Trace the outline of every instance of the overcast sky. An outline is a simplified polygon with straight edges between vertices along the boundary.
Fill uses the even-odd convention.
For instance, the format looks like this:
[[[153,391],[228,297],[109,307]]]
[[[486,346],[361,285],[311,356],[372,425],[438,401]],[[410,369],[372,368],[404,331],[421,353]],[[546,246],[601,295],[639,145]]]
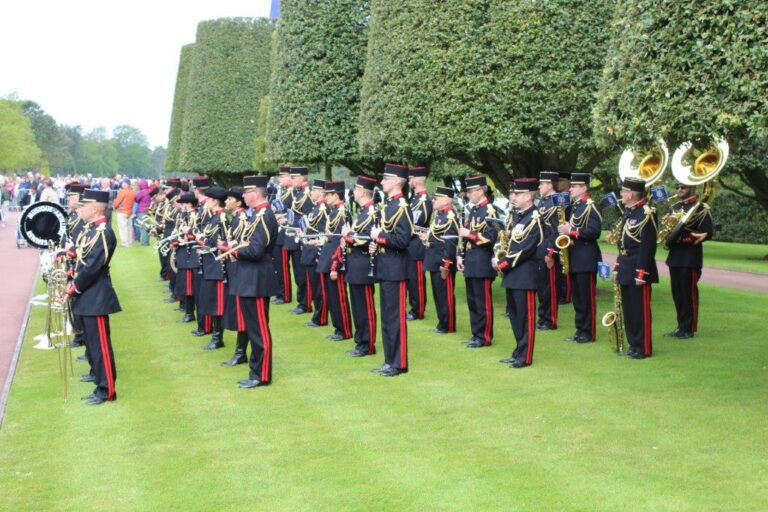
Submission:
[[[197,23],[202,20],[241,16],[245,17],[268,16],[271,0],[191,0],[187,1],[139,0],[120,2],[105,0],[9,0],[0,9],[0,97],[15,93],[19,98],[34,100],[60,123],[82,126],[85,132],[102,125],[109,130],[121,124],[127,124],[140,129],[148,138],[151,146],[166,146],[180,49],[182,45],[194,42]]]

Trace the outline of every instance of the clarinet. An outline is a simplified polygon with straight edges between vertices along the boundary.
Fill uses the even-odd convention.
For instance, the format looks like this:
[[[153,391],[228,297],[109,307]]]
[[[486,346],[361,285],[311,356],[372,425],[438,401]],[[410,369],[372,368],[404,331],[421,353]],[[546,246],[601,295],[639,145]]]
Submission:
[[[369,270],[368,277],[375,278],[376,269],[376,265],[375,258],[377,250],[375,249],[370,251],[369,252]],[[381,217],[380,210],[376,210],[373,215],[373,227],[379,227]]]

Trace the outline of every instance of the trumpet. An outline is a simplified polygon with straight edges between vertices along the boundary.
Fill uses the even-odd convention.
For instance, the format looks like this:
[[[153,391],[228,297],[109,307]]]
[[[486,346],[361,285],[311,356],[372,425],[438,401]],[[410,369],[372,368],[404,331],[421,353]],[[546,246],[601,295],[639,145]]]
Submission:
[[[215,261],[220,261],[227,257],[239,249],[240,244],[236,243],[235,242],[228,250],[223,253],[222,253],[215,257]]]

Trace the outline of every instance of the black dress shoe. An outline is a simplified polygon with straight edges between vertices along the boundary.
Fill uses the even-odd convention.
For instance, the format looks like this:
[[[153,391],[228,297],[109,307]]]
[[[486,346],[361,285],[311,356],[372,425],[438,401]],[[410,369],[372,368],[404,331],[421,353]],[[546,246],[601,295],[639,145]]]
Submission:
[[[176,321],[176,323],[189,323],[195,321],[195,319],[194,315],[186,314],[182,317],[182,318]]]
[[[222,362],[221,365],[223,367],[230,367],[245,363],[247,362],[247,358],[243,355],[243,356],[234,355],[229,361]]]
[[[549,330],[554,330],[557,328],[547,323],[538,323],[536,327],[537,330],[544,330],[542,331]]]
[[[515,360],[511,363],[510,367],[515,368],[523,368],[528,366],[530,365],[523,360]]]
[[[354,349],[356,350],[349,351],[348,354],[352,357],[363,357],[369,355],[368,351],[364,350],[360,350]]]
[[[392,377],[397,376],[404,373],[407,373],[407,369],[400,369],[392,367],[389,368],[378,373],[381,373],[379,374],[385,377]]]
[[[585,343],[594,342],[595,340],[586,335],[579,335],[573,340],[577,343],[581,344]]]
[[[306,322],[305,326],[313,328],[320,327],[320,325],[311,320],[307,322]]]
[[[239,382],[239,387],[243,389],[247,389],[254,388],[262,386],[265,386],[266,384],[257,379],[247,379]]]
[[[569,342],[575,342],[579,336],[580,336],[578,332],[573,335],[565,339],[564,341]]]
[[[326,336],[326,338],[331,341],[341,341],[346,339],[343,335],[336,333]]]
[[[476,340],[466,344],[466,347],[469,348],[481,348],[485,346],[481,341],[477,340]]]
[[[438,334],[447,334],[447,330],[438,328],[434,328],[432,331],[433,333]]]
[[[96,396],[95,393],[92,392],[91,394],[85,395],[81,397],[81,400],[90,400],[90,399],[95,397]]]
[[[89,374],[85,374],[81,376],[80,382],[88,383],[89,382],[95,382],[96,379],[94,375]]]
[[[509,357],[499,360],[500,363],[505,364],[509,364],[514,362],[515,360],[516,359],[512,356],[509,356]]]
[[[411,312],[408,312],[406,318],[408,321],[412,321],[417,319],[417,318],[415,314]]]
[[[72,348],[76,348],[81,347],[85,345],[83,341],[75,339],[73,339],[70,344],[71,349]]]
[[[192,331],[191,332],[192,335],[198,337],[203,336],[207,333],[202,329],[199,329],[199,328]]]
[[[674,336],[675,338],[680,339],[689,339],[694,337],[693,333],[687,332],[681,330],[678,334]]]
[[[391,367],[390,365],[385,363],[384,365],[371,369],[371,372],[374,373],[380,373],[383,371],[388,371]]]
[[[298,315],[307,313],[306,309],[305,309],[302,307],[297,307],[291,310],[290,309],[290,313],[295,314],[293,315]]]
[[[81,362],[85,362],[87,361],[87,357],[83,354],[78,356],[77,356],[76,360]]]
[[[167,298],[162,302],[167,303],[173,303],[177,301],[178,300],[174,297],[172,296]]]
[[[644,353],[640,352],[628,352],[627,356],[633,359],[644,359],[647,357]]]
[[[208,351],[213,350],[219,349],[224,347],[224,343],[221,341],[211,341],[202,347],[202,350]]]
[[[682,332],[680,328],[678,327],[672,331],[664,334],[665,337],[678,337],[678,335]]]
[[[285,304],[285,301],[282,299],[278,298],[274,298],[271,300],[271,304],[276,305],[280,305]]]
[[[90,405],[99,405],[103,403],[109,401],[105,398],[101,397],[97,395],[93,395],[91,398],[84,400],[85,404]]]

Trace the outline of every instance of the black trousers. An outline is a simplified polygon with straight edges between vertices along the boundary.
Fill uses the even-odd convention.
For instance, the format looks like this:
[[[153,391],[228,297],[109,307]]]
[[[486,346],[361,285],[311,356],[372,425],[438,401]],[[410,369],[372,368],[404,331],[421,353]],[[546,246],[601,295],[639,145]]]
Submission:
[[[101,316],[81,316],[83,329],[83,334],[89,356],[92,374],[96,377],[94,394],[100,398],[107,400],[112,400],[116,399],[115,384],[117,374],[112,345],[109,318],[106,314]]]
[[[625,327],[626,339],[631,347],[647,356],[652,356],[651,289],[650,283],[641,286],[633,285],[621,285],[622,308]]]
[[[249,375],[250,380],[258,380],[266,384],[271,383],[272,373],[272,340],[269,325],[269,297],[240,297],[239,303],[244,320],[247,334],[250,341],[252,351],[249,361],[250,370]]]
[[[493,338],[493,323],[494,317],[491,282],[492,284],[492,278],[465,278],[467,303],[469,309],[471,329],[473,338],[480,340],[486,345],[490,345]]]
[[[693,334],[697,331],[699,303],[699,299],[698,282],[701,276],[701,269],[678,267],[670,267],[671,291],[677,314],[677,328],[685,332]]]
[[[329,273],[320,273],[321,279],[323,279],[323,286],[327,295],[327,302],[332,324],[335,330],[335,334],[339,334],[346,339],[352,338],[352,327],[350,307],[346,289],[346,283],[344,282],[343,273],[338,273],[338,277],[335,281],[331,280]]]
[[[383,347],[384,347],[385,363],[395,368],[402,370],[408,370],[407,318],[407,281],[380,281],[380,304]]]
[[[572,294],[571,275],[562,273],[562,266],[558,258],[556,263],[557,271],[556,275],[557,283],[557,291],[558,301],[564,303],[570,303],[572,300]]]
[[[158,250],[158,254],[160,265],[160,277],[166,280],[170,279],[169,270],[168,255],[163,255]]]
[[[308,301],[312,304],[306,311],[314,311],[312,317],[312,321],[317,324],[323,326],[327,325],[328,321],[328,308],[327,293],[324,282],[316,271],[316,264],[309,266],[304,266],[306,277],[306,284]]]
[[[371,355],[376,353],[375,343],[376,345],[377,316],[375,308],[374,295],[375,293],[373,284],[365,285],[358,285],[350,284],[349,287],[351,302],[352,315],[354,322],[354,338],[356,345],[356,349],[361,352],[366,352]]]
[[[304,308],[308,312],[312,310],[312,306],[311,301],[308,296],[306,281],[307,282],[306,266],[305,268],[301,263],[301,250],[296,250],[294,251],[288,251],[288,256],[290,260],[290,265],[293,269],[294,280],[296,284],[297,305]]]
[[[274,263],[278,287],[278,291],[276,297],[287,303],[292,301],[292,291],[290,273],[290,265],[288,253],[282,245],[275,245],[273,252]]]
[[[537,280],[538,288],[537,292],[539,304],[538,309],[538,322],[547,325],[553,329],[557,328],[558,314],[557,272],[558,272],[556,264],[550,269],[548,269],[544,260],[539,261]]]
[[[410,310],[415,317],[423,320],[426,306],[426,277],[424,269],[424,259],[416,260],[409,257],[407,265],[408,277],[408,291]]]
[[[516,340],[516,347],[512,353],[515,360],[524,362],[529,365],[532,363],[535,340],[536,326],[536,290],[506,289],[507,308],[510,313],[509,317],[512,330]]]
[[[435,305],[438,323],[436,329],[452,333],[456,331],[455,285],[455,271],[450,271],[446,278],[443,280],[439,271],[430,271],[430,278],[433,297]]]
[[[585,336],[592,340],[596,340],[596,272],[585,272],[581,273],[571,273],[570,277],[572,289],[572,301],[575,313],[575,325],[577,333]]]

